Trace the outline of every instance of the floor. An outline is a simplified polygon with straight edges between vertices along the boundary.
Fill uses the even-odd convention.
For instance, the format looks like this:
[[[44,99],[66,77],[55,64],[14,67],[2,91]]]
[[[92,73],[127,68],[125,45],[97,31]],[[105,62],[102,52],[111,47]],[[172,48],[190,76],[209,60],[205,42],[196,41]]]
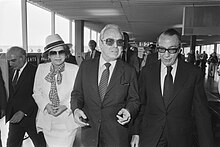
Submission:
[[[219,77],[217,73],[216,72],[214,78],[211,78],[207,76],[207,74],[206,73],[205,80],[205,87],[207,95],[208,100],[215,101],[220,101],[220,95],[218,94],[218,90],[217,88]],[[0,124],[1,132],[3,147],[6,147],[7,133],[8,128],[8,124],[5,125],[4,122],[4,118],[0,120]],[[215,135],[215,147],[220,147],[220,131],[218,131]],[[23,141],[23,147],[33,147],[32,141],[28,138]],[[219,127],[220,128],[220,123],[218,124],[217,124]]]

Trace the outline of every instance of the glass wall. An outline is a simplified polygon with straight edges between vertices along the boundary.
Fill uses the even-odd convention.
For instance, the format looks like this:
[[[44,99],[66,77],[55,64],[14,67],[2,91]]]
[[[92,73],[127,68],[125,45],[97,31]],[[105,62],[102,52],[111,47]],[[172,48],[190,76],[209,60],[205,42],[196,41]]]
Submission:
[[[214,44],[210,45],[203,45],[201,49],[201,52],[205,51],[208,55],[208,56],[214,52]]]
[[[63,39],[65,43],[69,43],[69,20],[62,17],[58,15],[55,15],[55,33],[60,35],[62,39]]]
[[[28,52],[31,53],[42,53],[44,50],[45,43],[45,39],[50,33],[51,35],[51,13],[48,11],[38,7],[32,4],[28,3],[27,4],[27,17],[28,35]]]
[[[17,0],[0,0],[0,16],[1,20],[0,25],[0,53],[4,52],[3,53],[7,52],[7,48],[8,49],[12,46],[22,46],[22,35],[21,16],[21,1]]]
[[[84,52],[88,52],[89,50],[88,44],[90,40],[90,29],[88,27],[84,27]]]
[[[217,44],[217,51],[216,49],[217,54],[220,54],[220,44]]]

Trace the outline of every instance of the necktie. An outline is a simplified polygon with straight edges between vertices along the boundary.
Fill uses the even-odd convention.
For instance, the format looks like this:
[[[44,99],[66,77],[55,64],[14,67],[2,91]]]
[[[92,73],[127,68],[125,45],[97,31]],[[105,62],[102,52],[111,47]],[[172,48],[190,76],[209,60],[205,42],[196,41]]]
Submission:
[[[20,69],[16,70],[16,73],[12,81],[12,85],[14,89],[15,87],[16,86],[19,75],[19,70]]]
[[[99,85],[99,92],[101,99],[102,100],[103,100],[107,89],[109,76],[109,67],[112,65],[109,63],[105,63],[104,66],[105,64],[106,68],[102,73],[101,79]]]
[[[173,93],[174,84],[173,83],[173,78],[171,72],[172,68],[171,66],[167,66],[167,73],[165,77],[164,84],[164,88],[163,95],[164,101],[166,108],[168,105],[169,99],[172,97]]]
[[[94,51],[91,51],[91,55],[90,58],[93,59],[93,57]]]

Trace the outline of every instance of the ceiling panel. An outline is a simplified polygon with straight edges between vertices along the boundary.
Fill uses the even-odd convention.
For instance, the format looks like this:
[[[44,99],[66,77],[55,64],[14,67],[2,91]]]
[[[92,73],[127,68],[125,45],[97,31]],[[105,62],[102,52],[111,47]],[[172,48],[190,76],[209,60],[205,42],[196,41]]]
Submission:
[[[160,32],[167,28],[174,27],[180,32],[182,32],[183,10],[184,6],[213,6],[220,5],[220,0],[27,0],[30,2],[55,12],[69,19],[76,20],[85,20],[85,25],[88,26],[97,31],[100,31],[102,27],[106,24],[111,23],[115,23],[121,27],[123,31],[129,32],[130,37],[136,39],[136,41],[155,41]],[[205,41],[209,42],[213,37],[213,42],[220,40],[219,36],[210,36],[197,36],[197,38],[201,40],[200,38],[203,37],[202,42],[203,44]],[[189,36],[184,36],[184,42],[189,43]]]

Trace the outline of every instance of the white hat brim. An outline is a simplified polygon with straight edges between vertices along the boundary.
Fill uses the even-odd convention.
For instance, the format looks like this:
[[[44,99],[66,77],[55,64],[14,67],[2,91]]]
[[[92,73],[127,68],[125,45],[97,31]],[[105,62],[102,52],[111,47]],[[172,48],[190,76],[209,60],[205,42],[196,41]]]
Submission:
[[[66,46],[64,45],[68,46],[69,50],[72,46],[72,44],[70,43],[62,43],[64,44],[59,44],[51,47],[44,51],[44,53],[46,53],[52,49],[59,46]]]

